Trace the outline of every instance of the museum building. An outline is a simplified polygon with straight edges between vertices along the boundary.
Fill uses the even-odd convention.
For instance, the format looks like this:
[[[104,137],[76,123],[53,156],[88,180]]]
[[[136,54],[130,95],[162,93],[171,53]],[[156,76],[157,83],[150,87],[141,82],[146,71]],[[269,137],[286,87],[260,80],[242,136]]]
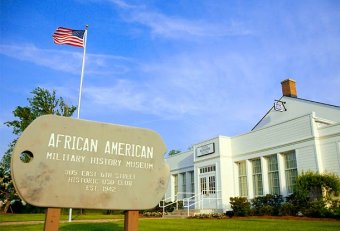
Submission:
[[[229,198],[239,196],[246,197],[250,199],[268,194],[278,194],[286,196],[292,193],[296,177],[301,172],[312,171],[320,173],[328,172],[340,175],[340,107],[323,103],[308,100],[297,97],[296,82],[290,78],[281,82],[283,95],[279,100],[275,100],[273,106],[255,126],[252,130],[247,133],[232,137],[220,136],[194,144],[190,150],[170,156],[165,159],[170,168],[170,178],[167,191],[165,195],[165,201],[183,201],[185,207],[218,211],[225,211],[230,209]]]

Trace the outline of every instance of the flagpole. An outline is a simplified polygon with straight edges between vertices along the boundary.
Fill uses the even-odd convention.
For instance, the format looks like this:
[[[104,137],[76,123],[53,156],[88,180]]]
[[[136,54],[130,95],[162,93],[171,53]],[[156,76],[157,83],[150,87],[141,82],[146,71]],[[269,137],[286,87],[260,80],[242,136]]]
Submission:
[[[81,99],[82,93],[82,88],[84,75],[85,59],[86,51],[87,35],[88,25],[86,25],[86,28],[84,34],[84,48],[83,53],[82,66],[80,82],[79,94],[78,101],[77,120],[78,119],[80,118]]]
[[[82,65],[80,81],[79,93],[78,102],[77,115],[77,119],[81,118],[80,117],[81,99],[82,93],[82,89],[84,74],[85,61],[86,53],[87,34],[88,29],[88,25],[87,24],[85,29],[84,36],[84,47],[82,61]],[[70,208],[69,211],[69,217],[68,221],[71,222],[72,220],[72,208]]]

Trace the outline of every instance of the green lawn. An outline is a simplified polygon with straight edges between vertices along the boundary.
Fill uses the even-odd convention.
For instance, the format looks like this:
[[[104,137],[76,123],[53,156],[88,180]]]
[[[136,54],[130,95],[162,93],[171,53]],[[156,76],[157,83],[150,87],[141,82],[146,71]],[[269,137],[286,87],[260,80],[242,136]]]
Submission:
[[[45,219],[45,214],[1,214],[0,217],[0,223],[3,222],[26,221],[44,221]],[[98,213],[89,213],[85,215],[78,215],[74,214],[72,217],[73,220],[90,220],[109,219],[124,219],[124,214],[106,215]],[[68,219],[68,215],[61,215],[61,220],[63,221],[67,221]]]
[[[228,219],[214,220],[192,219],[139,219],[139,231],[150,231],[157,230],[178,231],[193,230],[197,231],[204,230],[221,230],[236,231],[240,230],[251,231],[301,231],[336,231],[340,230],[340,221],[317,221],[295,220],[267,219],[261,218],[247,218],[243,219]],[[123,220],[116,220],[111,222],[91,223],[64,223],[60,224],[59,231],[73,231],[77,230],[86,231],[97,231],[101,230],[116,231],[123,231]],[[43,230],[43,224],[39,224],[35,225],[12,225],[0,226],[0,230],[5,231],[23,230],[28,231],[39,231]]]

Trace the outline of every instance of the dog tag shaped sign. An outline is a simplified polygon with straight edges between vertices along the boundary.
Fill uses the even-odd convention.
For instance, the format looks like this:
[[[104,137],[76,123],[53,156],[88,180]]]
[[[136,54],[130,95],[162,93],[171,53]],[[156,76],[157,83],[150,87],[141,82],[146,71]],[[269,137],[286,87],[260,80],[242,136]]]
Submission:
[[[87,208],[96,209],[139,210],[154,207],[161,199],[166,191],[169,175],[169,169],[163,158],[166,148],[159,134],[147,129],[101,123],[52,115],[46,115],[38,118],[31,123],[22,134],[15,145],[11,165],[15,188],[23,200],[33,205],[45,207]]]

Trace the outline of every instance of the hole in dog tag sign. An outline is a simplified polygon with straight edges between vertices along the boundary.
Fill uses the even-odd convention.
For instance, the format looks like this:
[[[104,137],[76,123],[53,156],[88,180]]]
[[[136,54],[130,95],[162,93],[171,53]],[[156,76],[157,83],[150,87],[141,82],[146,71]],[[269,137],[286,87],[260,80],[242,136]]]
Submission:
[[[130,210],[140,210],[154,207],[162,198],[166,190],[169,177],[169,168],[163,158],[166,148],[160,136],[155,132],[147,129],[101,123],[52,115],[45,115],[36,119],[27,127],[18,140],[15,146],[11,162],[12,174],[16,190],[25,201],[33,205],[44,207],[53,207]]]

